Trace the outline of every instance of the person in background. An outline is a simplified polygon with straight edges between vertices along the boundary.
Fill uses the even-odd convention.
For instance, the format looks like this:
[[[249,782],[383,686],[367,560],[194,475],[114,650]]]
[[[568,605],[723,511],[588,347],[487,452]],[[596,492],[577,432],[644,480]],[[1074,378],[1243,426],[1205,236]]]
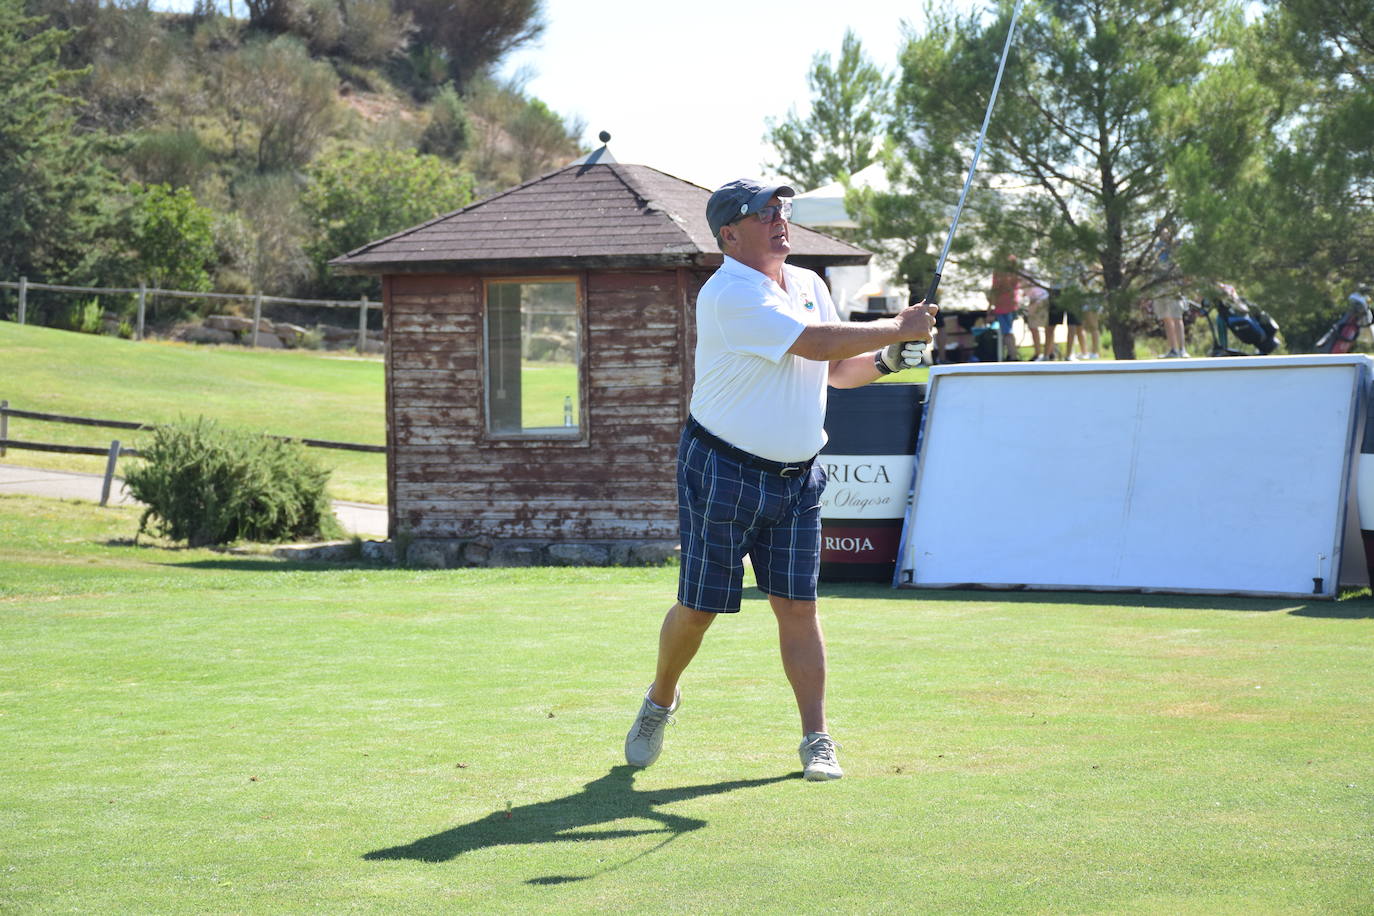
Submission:
[[[1055,332],[1061,324],[1066,326],[1064,360],[1074,360],[1073,349],[1076,335],[1081,341],[1080,320],[1072,296],[1064,296],[1064,287],[1055,287],[1048,292],[1048,319],[1046,331],[1046,351],[1050,354],[1049,359],[1061,359],[1054,344]]]
[[[1016,270],[1016,256],[1008,255],[1006,268],[993,272],[989,297],[990,302],[989,321],[996,323],[1000,337],[1001,360],[1018,360],[1019,356],[1013,331],[1015,317],[1020,307],[1020,277]]]
[[[1026,293],[1026,323],[1031,335],[1033,351],[1032,360],[1037,361],[1052,359],[1053,335],[1048,326],[1049,308],[1049,291],[1039,284],[1033,284]]]
[[[1163,326],[1168,349],[1162,358],[1185,358],[1189,356],[1185,344],[1184,314],[1186,301],[1175,288],[1179,283],[1176,266],[1172,258],[1172,230],[1168,224],[1160,225],[1155,245],[1157,257],[1156,272],[1160,283],[1164,285],[1164,291],[1151,302],[1151,310]]]
[[[1103,302],[1097,298],[1090,298],[1082,305],[1082,329],[1086,331],[1087,339],[1084,345],[1083,359],[1098,359],[1101,351],[1101,336],[1100,321],[1104,306]]]

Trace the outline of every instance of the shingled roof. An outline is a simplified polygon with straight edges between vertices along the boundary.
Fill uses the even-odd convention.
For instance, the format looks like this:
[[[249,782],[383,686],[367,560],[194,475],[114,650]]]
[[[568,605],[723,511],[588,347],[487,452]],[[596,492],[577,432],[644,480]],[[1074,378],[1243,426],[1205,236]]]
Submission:
[[[371,243],[329,262],[337,272],[355,274],[467,270],[492,267],[493,262],[519,269],[717,265],[723,259],[704,217],[709,190],[646,166],[612,162],[570,165],[415,227]],[[864,249],[795,224],[791,225],[792,262],[812,267],[866,264],[872,255]]]

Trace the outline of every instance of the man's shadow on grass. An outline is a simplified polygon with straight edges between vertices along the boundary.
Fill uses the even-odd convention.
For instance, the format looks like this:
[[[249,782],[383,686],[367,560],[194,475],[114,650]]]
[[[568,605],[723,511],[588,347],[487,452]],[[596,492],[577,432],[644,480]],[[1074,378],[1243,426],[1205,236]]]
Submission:
[[[511,808],[404,845],[371,851],[362,857],[367,860],[395,860],[408,859],[429,862],[449,861],[469,851],[493,847],[614,839],[664,833],[663,841],[625,861],[588,876],[552,876],[530,879],[530,884],[554,884],[582,880],[617,868],[660,849],[678,836],[707,826],[707,821],[657,810],[659,805],[799,778],[797,773],[768,777],[636,792],[632,784],[637,768],[623,765],[612,768],[608,774],[586,784],[579,793],[548,801]],[[663,826],[640,829],[619,828],[594,830],[590,827],[632,818],[655,821]]]

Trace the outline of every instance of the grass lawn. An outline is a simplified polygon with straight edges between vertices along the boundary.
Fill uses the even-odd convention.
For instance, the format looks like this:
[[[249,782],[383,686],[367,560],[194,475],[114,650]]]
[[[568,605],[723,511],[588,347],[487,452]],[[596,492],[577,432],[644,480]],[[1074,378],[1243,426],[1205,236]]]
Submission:
[[[384,367],[380,358],[306,351],[272,351],[159,342],[141,342],[0,322],[0,355],[5,371],[0,394],[14,409],[157,424],[202,414],[226,425],[272,434],[385,445]],[[386,502],[385,455],[312,448],[311,455],[331,470],[330,492],[334,498],[377,503]],[[113,438],[137,447],[141,433],[11,418],[8,435],[17,440],[106,447]],[[104,473],[104,457],[10,450],[5,462],[62,470]]]
[[[719,622],[684,682],[684,702],[659,764],[639,772],[623,766],[621,742],[649,674],[658,625],[674,589],[673,569],[416,570],[311,566],[258,557],[132,545],[135,511],[17,497],[0,501],[0,912],[159,912],[789,913],[811,909],[849,913],[1370,913],[1374,893],[1374,603],[1364,598],[1331,603],[1189,597],[895,591],[879,586],[824,586],[822,599],[831,655],[831,721],[848,777],[827,785],[798,779],[797,726],[766,604],[753,592],[741,615]]]

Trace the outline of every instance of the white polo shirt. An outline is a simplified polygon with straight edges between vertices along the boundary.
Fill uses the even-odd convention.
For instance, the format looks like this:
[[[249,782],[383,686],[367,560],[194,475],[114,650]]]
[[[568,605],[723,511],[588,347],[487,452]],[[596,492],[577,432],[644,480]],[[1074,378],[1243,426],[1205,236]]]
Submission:
[[[745,451],[775,461],[804,461],[815,455],[826,442],[824,430],[829,362],[804,359],[787,352],[807,325],[840,320],[824,281],[811,270],[783,264],[785,289],[758,271],[726,255],[723,264],[698,292],[695,379],[690,412],[711,433]]]

